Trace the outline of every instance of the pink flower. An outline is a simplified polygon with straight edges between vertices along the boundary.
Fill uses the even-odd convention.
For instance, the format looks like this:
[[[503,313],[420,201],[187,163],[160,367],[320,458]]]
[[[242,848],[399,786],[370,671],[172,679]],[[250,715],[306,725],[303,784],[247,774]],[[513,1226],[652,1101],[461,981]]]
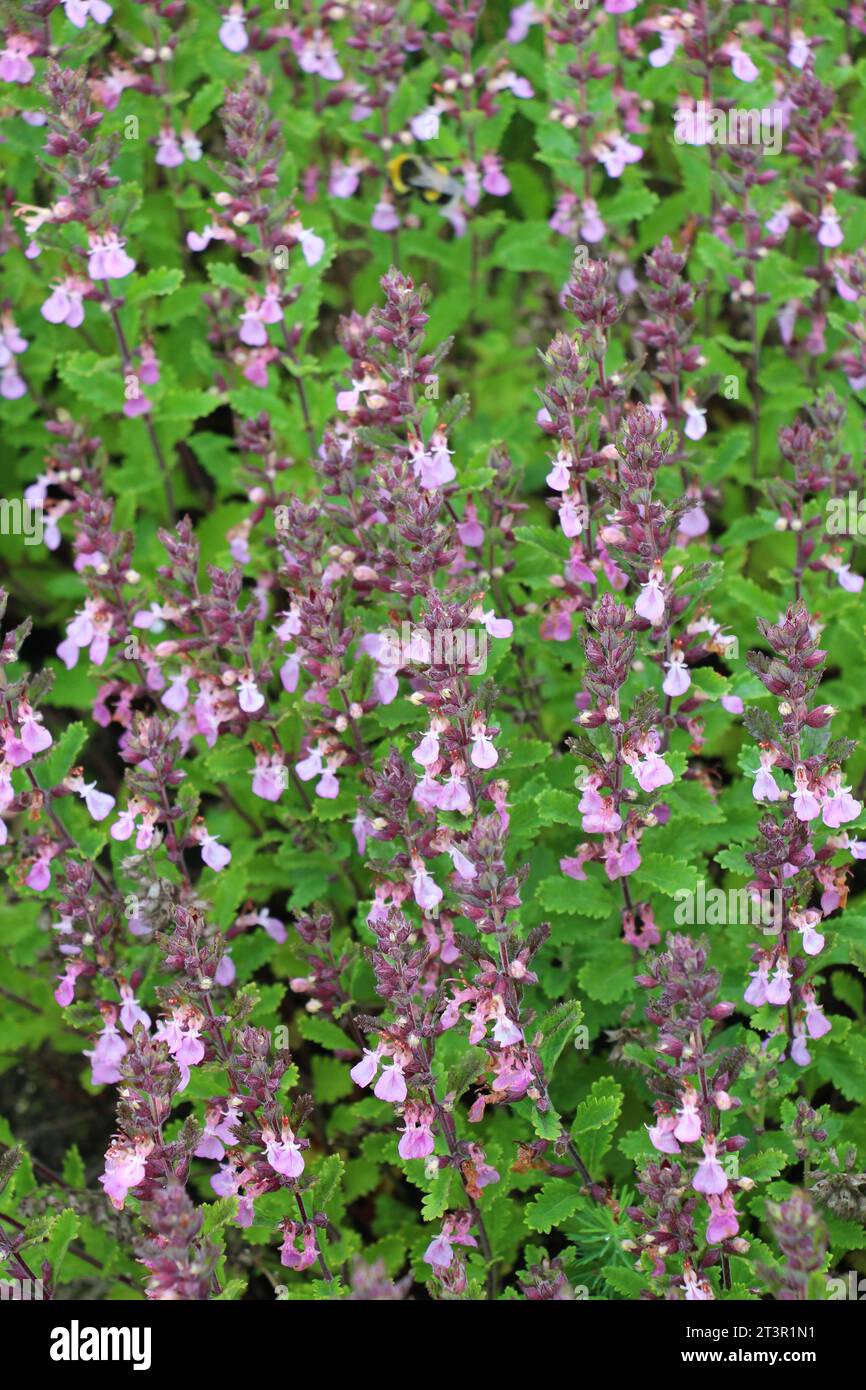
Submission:
[[[424,1255],[424,1261],[437,1269],[445,1269],[450,1266],[453,1258],[453,1248],[443,1231],[429,1243]]]
[[[180,713],[187,705],[189,697],[188,685],[191,674],[185,670],[172,678],[169,687],[161,697],[161,701],[167,708],[176,713]]]
[[[765,224],[767,230],[773,237],[781,239],[787,234],[790,226],[790,206],[786,204],[775,212],[772,216]]]
[[[769,963],[767,959],[762,958],[758,964],[757,970],[751,973],[751,982],[747,987],[743,996],[745,1001],[756,1008],[767,1002],[767,998],[769,979]]]
[[[680,1152],[680,1146],[674,1134],[677,1121],[673,1115],[667,1114],[659,1114],[653,1127],[648,1127],[649,1139],[657,1151],[668,1154],[675,1154]]]
[[[852,571],[850,563],[843,563],[829,564],[830,557],[825,557],[825,564],[836,572],[838,584],[847,592],[858,593],[863,589],[864,577]]]
[[[692,1185],[695,1190],[706,1195],[715,1194],[720,1194],[726,1190],[728,1186],[727,1178],[716,1156],[716,1143],[711,1137],[703,1142],[704,1159],[699,1163]]]
[[[782,1007],[788,1003],[791,997],[791,974],[785,957],[780,957],[775,969],[766,989],[766,1002],[778,1007]]]
[[[280,680],[284,690],[288,693],[293,693],[297,688],[300,676],[300,653],[290,653],[282,665],[279,672]]]
[[[471,1215],[468,1211],[454,1215],[449,1215],[444,1218],[441,1234],[429,1243],[423,1259],[435,1268],[448,1268],[453,1260],[453,1245],[458,1244],[477,1248],[477,1240],[470,1234]]]
[[[51,860],[57,851],[50,845],[43,850],[37,855],[24,880],[25,884],[35,891],[43,891],[51,884],[51,872],[49,866]]]
[[[109,794],[97,791],[95,782],[87,784],[83,784],[77,793],[85,802],[87,809],[94,821],[100,822],[108,816],[115,805],[115,798]]]
[[[240,341],[248,346],[255,347],[263,346],[269,341],[264,317],[262,313],[262,302],[256,295],[247,300],[241,318],[239,333]]]
[[[206,1109],[204,1131],[201,1139],[194,1152],[196,1157],[212,1159],[221,1162],[225,1157],[225,1145],[232,1146],[238,1142],[233,1127],[238,1117],[238,1103],[229,1100],[224,1111],[222,1104],[208,1105]]]
[[[684,428],[685,435],[693,441],[697,441],[704,437],[707,431],[706,418],[706,410],[698,405],[687,396],[683,402],[683,407],[686,413],[686,422]]]
[[[448,850],[454,868],[457,874],[465,880],[471,880],[477,877],[477,871],[473,863],[464,855],[460,849],[455,846],[451,846]]]
[[[563,533],[567,539],[573,539],[581,535],[586,525],[586,519],[587,509],[581,498],[579,493],[573,492],[564,496],[558,510],[558,517]]]
[[[440,119],[439,108],[435,105],[427,107],[410,120],[410,131],[415,139],[422,142],[436,139],[439,133]]]
[[[862,810],[862,803],[850,795],[851,787],[842,787],[841,782],[841,773],[835,773],[828,780],[828,795],[823,806],[823,823],[831,828],[839,828],[843,824],[858,818]]]
[[[232,53],[240,53],[248,47],[249,39],[246,30],[246,17],[241,4],[232,4],[229,9],[220,27],[218,36],[223,46]]]
[[[809,1066],[812,1060],[808,1048],[803,1021],[795,1020],[793,1030],[794,1036],[790,1051],[791,1059],[799,1066]]]
[[[621,134],[604,137],[593,148],[596,159],[603,164],[609,177],[619,179],[627,165],[641,160],[643,155],[642,148],[630,142]]]
[[[299,1228],[296,1222],[285,1220],[281,1224],[284,1238],[280,1248],[280,1261],[283,1266],[301,1272],[311,1266],[319,1256],[315,1226],[308,1222],[300,1231],[304,1248],[299,1251],[296,1244]]]
[[[511,44],[520,44],[528,36],[531,25],[543,22],[543,12],[536,7],[532,0],[511,8],[509,26],[506,36],[506,41]]]
[[[273,804],[279,800],[286,785],[285,774],[285,766],[278,756],[270,756],[266,753],[259,753],[256,757],[256,763],[253,771],[252,790],[254,795]]]
[[[628,839],[620,846],[612,836],[606,840],[605,853],[605,871],[610,881],[625,877],[634,872],[640,867],[641,859],[635,839]]]
[[[426,1158],[434,1152],[434,1137],[431,1128],[435,1113],[431,1107],[419,1105],[413,1102],[407,1102],[404,1112],[404,1124],[402,1128],[402,1136],[398,1145],[398,1154],[404,1159]]]
[[[622,825],[621,817],[615,808],[613,796],[598,797],[598,809],[589,810],[583,815],[582,824],[583,830],[588,833],[614,833],[620,830]]]
[[[649,64],[655,68],[667,66],[675,55],[681,41],[681,35],[671,29],[661,31],[659,35],[660,47],[652,51],[648,56]]]
[[[205,1047],[200,1036],[202,1027],[205,1021],[204,1015],[194,1008],[187,1006],[174,1009],[170,1017],[161,1022],[154,1035],[154,1041],[165,1043],[181,1074],[181,1081],[177,1092],[183,1091],[189,1083],[191,1067],[201,1062],[205,1055]]]
[[[199,833],[199,840],[203,862],[216,872],[222,871],[232,859],[231,851],[226,847],[218,843],[218,837],[212,835],[203,828]]]
[[[34,755],[44,751],[53,744],[52,735],[44,726],[42,722],[42,715],[35,712],[27,702],[22,700],[19,704],[18,711],[21,741],[26,749]]]
[[[129,1035],[133,1033],[136,1023],[141,1023],[145,1029],[149,1030],[151,1022],[150,1016],[140,1006],[129,984],[121,984],[120,989],[122,1003],[119,1015],[121,1025]]]
[[[437,906],[443,897],[443,891],[435,882],[420,859],[413,857],[413,895],[417,904],[426,911],[430,911]]]
[[[371,227],[375,230],[388,233],[397,230],[400,225],[400,219],[394,207],[393,202],[385,195],[376,204],[371,220]]]
[[[302,1153],[289,1124],[288,1119],[284,1118],[281,1124],[281,1134],[279,1140],[273,1130],[266,1126],[261,1130],[265,1146],[267,1161],[274,1170],[284,1176],[297,1179],[304,1170],[305,1165]]]
[[[295,44],[299,65],[304,72],[321,76],[324,80],[337,82],[342,80],[344,74],[336,56],[331,38],[320,29],[316,29],[312,35],[304,39],[299,45]]]
[[[488,769],[496,765],[499,759],[497,751],[488,735],[484,722],[479,719],[474,719],[471,726],[472,747],[470,754],[470,759],[474,766],[480,769]]]
[[[115,1210],[122,1211],[127,1194],[144,1180],[146,1169],[146,1161],[154,1146],[153,1141],[145,1136],[138,1136],[133,1141],[121,1136],[113,1141],[105,1155],[105,1172],[99,1179]]]
[[[321,776],[324,768],[323,754],[321,744],[309,752],[306,757],[295,764],[295,771],[302,782],[310,781],[314,777]]]
[[[496,154],[484,154],[481,159],[481,167],[483,172],[482,187],[485,192],[492,196],[503,197],[508,195],[511,190],[511,183],[502,170],[501,161]]]
[[[331,166],[329,178],[328,191],[329,195],[336,198],[344,199],[353,196],[359,187],[360,179],[359,167],[353,163],[345,164],[336,160]]]
[[[401,1103],[406,1099],[407,1089],[402,1066],[395,1058],[389,1065],[385,1066],[374,1088],[374,1093],[379,1099],[394,1103]]]
[[[738,1234],[739,1224],[731,1193],[727,1190],[721,1198],[713,1194],[708,1197],[708,1204],[710,1208],[710,1217],[707,1224],[706,1233],[707,1244],[717,1244],[726,1239],[732,1239]]]
[[[513,622],[509,619],[496,617],[493,609],[484,611],[480,607],[472,610],[471,617],[481,622],[489,636],[495,639],[507,639],[513,635]]]
[[[421,441],[417,439],[410,440],[410,449],[413,459],[413,470],[422,487],[432,491],[444,486],[456,478],[456,471],[451,461],[452,450],[448,449],[446,439],[442,431],[437,428],[431,437],[429,449],[425,449]]]
[[[687,692],[691,684],[691,678],[685,664],[684,653],[676,647],[672,652],[670,662],[665,662],[664,666],[668,673],[665,678],[662,688],[665,694],[671,697],[681,696]]]
[[[779,799],[780,791],[770,770],[776,760],[777,756],[773,750],[763,750],[760,755],[760,766],[755,775],[752,791],[753,799],[760,801],[775,801]]]
[[[802,69],[808,64],[811,54],[810,41],[799,27],[791,30],[791,42],[787,55],[789,63],[797,69]]]
[[[120,1064],[126,1055],[127,1046],[117,1029],[115,1022],[116,1015],[114,1009],[105,1009],[104,1014],[104,1023],[103,1028],[92,1050],[85,1050],[84,1055],[91,1059],[91,1082],[94,1086],[104,1084],[113,1084],[121,1080]]]
[[[632,769],[638,783],[644,792],[651,792],[665,785],[671,784],[674,780],[673,772],[660,755],[654,751],[650,751],[643,760]]]
[[[523,1034],[519,1026],[506,1014],[504,1002],[498,995],[494,1001],[496,1008],[496,1019],[493,1030],[493,1037],[501,1049],[515,1046],[523,1041]]]
[[[75,986],[78,977],[86,968],[84,962],[73,960],[67,963],[64,976],[58,977],[59,983],[54,992],[55,999],[59,1006],[66,1007],[73,1002]]]
[[[681,1106],[677,1113],[678,1118],[674,1131],[675,1138],[682,1143],[692,1143],[700,1139],[702,1131],[700,1117],[698,1111],[698,1096],[696,1091],[689,1087],[683,1093]]]
[[[792,924],[801,932],[804,953],[810,956],[819,955],[825,944],[825,937],[816,929],[817,925],[822,919],[821,912],[815,909],[808,909],[800,913],[791,911],[790,916]]]
[[[336,799],[339,794],[339,784],[335,774],[335,768],[339,765],[336,759],[328,759],[325,769],[315,788],[316,795],[324,799]]]
[[[375,1050],[364,1049],[362,1059],[352,1067],[350,1074],[351,1078],[358,1086],[365,1087],[370,1085],[378,1072],[380,1059],[383,1054],[383,1047],[381,1043],[376,1046]]]
[[[600,216],[597,205],[593,199],[587,198],[581,203],[582,217],[579,229],[580,234],[587,243],[591,244],[601,241],[606,233],[606,227]]]
[[[11,400],[19,399],[27,394],[27,385],[13,361],[2,368],[0,372],[0,394],[4,399]]]
[[[464,814],[468,813],[471,808],[471,800],[464,776],[465,769],[463,763],[455,763],[447,780],[438,797],[438,805],[440,809],[458,812]]]
[[[157,150],[155,158],[155,164],[169,168],[177,167],[184,162],[184,155],[174,131],[170,126],[165,126],[160,131],[157,142]]]
[[[96,24],[105,24],[112,14],[112,7],[103,0],[62,0],[67,18],[76,28],[83,28],[86,24],[88,17],[92,18]]]
[[[13,34],[8,37],[5,48],[0,51],[0,79],[7,82],[25,85],[31,81],[35,72],[34,66],[30,61],[29,55],[34,52],[37,46],[36,41],[27,35]]]
[[[323,238],[312,230],[304,228],[299,221],[291,224],[288,229],[291,235],[297,240],[301,247],[302,254],[307,265],[313,267],[321,260],[325,250],[325,242]]]
[[[795,790],[792,800],[795,815],[800,821],[807,822],[817,818],[821,813],[821,803],[808,787],[808,775],[803,765],[798,765],[795,771]]]
[[[125,243],[114,230],[103,235],[91,234],[88,240],[89,248],[88,273],[92,281],[126,277],[135,269],[136,264],[123,250]]]
[[[820,223],[817,238],[820,245],[831,249],[840,246],[844,240],[844,235],[840,226],[839,216],[832,204],[827,204],[822,209],[820,216]]]
[[[253,674],[248,672],[240,676],[238,684],[238,702],[241,709],[246,713],[255,713],[264,706],[265,700],[258,687]]]
[[[635,603],[635,612],[655,627],[659,626],[664,616],[666,604],[662,586],[664,579],[663,572],[657,567],[653,567],[650,571],[647,583],[641,585],[641,592]]]
[[[684,1297],[685,1301],[712,1301],[714,1297],[711,1286],[707,1280],[699,1281],[690,1264],[686,1261],[683,1273],[683,1284],[685,1291]]]
[[[805,986],[802,991],[802,997],[806,1010],[805,1027],[809,1037],[816,1040],[831,1031],[832,1027],[830,1022],[825,1016],[820,1006],[815,999],[814,990],[811,986]]]
[[[209,244],[211,240],[223,240],[227,239],[227,233],[221,228],[206,224],[201,233],[193,231],[188,232],[186,238],[189,249],[197,253],[203,251]]]
[[[75,276],[69,276],[60,281],[46,301],[42,304],[40,312],[47,321],[54,324],[64,323],[71,328],[78,328],[84,321],[83,295],[89,287],[87,282]]]
[[[745,51],[738,44],[733,44],[728,47],[728,52],[731,58],[731,69],[734,76],[740,80],[749,83],[755,81],[760,75],[759,70]]]
[[[413,751],[412,756],[415,761],[425,768],[429,767],[439,759],[440,749],[437,727],[431,727],[423,737],[418,745]]]
[[[546,477],[547,486],[555,491],[568,492],[571,487],[571,461],[569,456],[566,452],[561,450],[554,459],[552,468]]]

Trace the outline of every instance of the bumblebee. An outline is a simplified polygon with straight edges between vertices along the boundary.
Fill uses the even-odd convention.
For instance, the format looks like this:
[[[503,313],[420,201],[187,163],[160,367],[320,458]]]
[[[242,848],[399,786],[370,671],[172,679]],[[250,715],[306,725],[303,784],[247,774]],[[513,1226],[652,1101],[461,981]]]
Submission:
[[[409,196],[416,189],[424,201],[432,205],[447,203],[459,198],[463,190],[461,185],[443,164],[433,164],[416,156],[401,153],[387,163],[388,176],[395,194],[401,197]]]

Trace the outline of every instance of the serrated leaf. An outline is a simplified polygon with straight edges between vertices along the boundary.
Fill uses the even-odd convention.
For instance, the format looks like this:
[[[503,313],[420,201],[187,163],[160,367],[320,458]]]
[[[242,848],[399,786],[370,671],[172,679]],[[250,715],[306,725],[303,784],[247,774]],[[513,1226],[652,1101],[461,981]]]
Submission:
[[[525,1212],[525,1223],[530,1229],[548,1235],[552,1229],[565,1223],[579,1207],[582,1199],[579,1187],[575,1181],[556,1178],[546,1183]]]

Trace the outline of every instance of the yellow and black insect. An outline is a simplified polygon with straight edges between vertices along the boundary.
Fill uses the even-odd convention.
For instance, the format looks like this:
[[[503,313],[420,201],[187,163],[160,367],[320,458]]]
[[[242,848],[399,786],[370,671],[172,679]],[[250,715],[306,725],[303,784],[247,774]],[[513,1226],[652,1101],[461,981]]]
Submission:
[[[392,188],[397,196],[403,197],[417,191],[425,202],[435,205],[449,202],[460,196],[463,190],[461,183],[452,176],[447,167],[441,164],[433,164],[417,156],[401,153],[388,162],[387,169]]]

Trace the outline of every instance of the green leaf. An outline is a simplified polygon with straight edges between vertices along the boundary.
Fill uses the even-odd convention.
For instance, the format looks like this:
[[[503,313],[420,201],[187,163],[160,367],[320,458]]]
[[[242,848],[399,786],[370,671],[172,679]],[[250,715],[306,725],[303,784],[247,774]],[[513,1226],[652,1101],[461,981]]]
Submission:
[[[557,1005],[539,1021],[543,1037],[539,1050],[546,1079],[550,1080],[559,1057],[567,1044],[572,1040],[583,1017],[583,1011],[578,1001],[570,1000]]]
[[[697,891],[698,876],[697,871],[693,866],[670,856],[649,851],[643,858],[640,866],[636,873],[637,878],[663,894],[673,897],[685,891],[693,893]]]
[[[335,1023],[327,1018],[302,1012],[297,1015],[298,1028],[301,1034],[306,1040],[314,1042],[331,1050],[349,1050],[356,1046],[352,1039]]]
[[[632,1300],[637,1299],[650,1288],[650,1283],[647,1277],[638,1271],[629,1269],[619,1266],[605,1266],[601,1271],[608,1284],[625,1298]]]
[[[613,944],[616,954],[612,952],[605,956],[589,961],[581,968],[578,978],[580,986],[590,997],[604,1004],[610,1004],[622,998],[631,989],[634,973],[627,946],[621,940]]]
[[[127,293],[127,301],[132,304],[138,304],[149,298],[167,296],[177,290],[183,282],[184,276],[183,271],[177,268],[160,267],[151,270],[142,275],[136,277]]]
[[[85,1167],[80,1153],[76,1145],[72,1145],[67,1150],[64,1157],[61,1175],[65,1184],[74,1189],[79,1189],[85,1187]]]
[[[588,876],[585,881],[575,880],[564,874],[542,881],[535,898],[546,912],[572,914],[577,917],[605,918],[610,915],[615,902],[613,893],[602,881]]]
[[[77,1236],[80,1226],[80,1218],[74,1210],[67,1208],[58,1217],[52,1228],[47,1244],[45,1258],[50,1262],[52,1269],[52,1277],[55,1282],[59,1280],[64,1261],[71,1241]]]
[[[590,1097],[579,1103],[571,1129],[571,1137],[577,1139],[583,1135],[599,1129],[615,1125],[621,1109],[623,1098],[623,1091],[611,1077],[604,1077],[594,1083]]]
[[[579,1187],[575,1181],[555,1178],[545,1184],[535,1199],[526,1209],[525,1218],[526,1225],[532,1230],[547,1235],[555,1226],[560,1226],[568,1220],[580,1206],[582,1199]]]
[[[74,722],[68,725],[49,753],[37,774],[41,785],[45,788],[54,787],[62,783],[73,767],[88,738],[87,728],[80,722]]]

